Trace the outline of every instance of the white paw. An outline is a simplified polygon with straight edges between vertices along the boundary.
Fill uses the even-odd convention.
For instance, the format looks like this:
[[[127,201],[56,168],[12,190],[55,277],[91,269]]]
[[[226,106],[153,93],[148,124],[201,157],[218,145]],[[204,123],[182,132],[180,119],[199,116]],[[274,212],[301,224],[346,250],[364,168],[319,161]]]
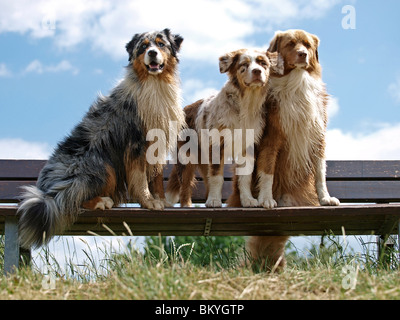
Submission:
[[[165,198],[161,199],[162,203],[163,202],[164,205],[164,209],[166,207],[175,207],[173,206],[175,205],[170,202]]]
[[[265,198],[263,197],[258,199],[258,204],[266,209],[270,209],[276,207],[277,207],[277,202],[272,198]]]
[[[218,207],[222,207],[222,203],[221,199],[219,199],[209,198],[208,200],[207,198],[206,204],[205,202],[206,207],[212,207],[216,208]]]
[[[178,202],[179,200],[179,193],[175,193],[167,192],[166,191],[165,196],[167,203],[171,204],[171,206],[172,206]]]
[[[169,207],[174,207],[174,204],[170,203],[166,198],[161,198],[158,194],[154,194],[153,196],[155,200],[161,201],[162,202],[164,207],[162,208]]]
[[[146,202],[142,203],[142,207],[147,209],[154,210],[164,210],[164,202],[162,200],[158,200],[152,199],[153,200],[144,201]]]
[[[101,201],[99,201],[96,205],[94,209],[96,210],[97,209],[103,210],[110,209],[113,207],[114,203],[112,199],[108,197],[101,197]]]
[[[333,197],[325,197],[321,199],[320,200],[320,204],[323,206],[338,206],[340,205],[340,201],[337,198]]]
[[[258,207],[259,205],[258,200],[254,198],[250,197],[244,197],[242,198],[241,199],[241,203],[243,207]]]

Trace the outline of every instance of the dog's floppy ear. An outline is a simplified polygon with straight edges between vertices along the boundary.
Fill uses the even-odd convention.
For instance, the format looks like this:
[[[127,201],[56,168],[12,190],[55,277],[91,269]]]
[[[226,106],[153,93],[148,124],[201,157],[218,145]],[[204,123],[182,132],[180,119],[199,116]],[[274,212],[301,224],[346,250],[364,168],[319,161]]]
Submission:
[[[232,65],[234,65],[238,58],[238,52],[236,51],[232,52],[231,52],[224,55],[219,58],[219,65],[220,71],[221,73],[225,73],[228,72]]]
[[[270,43],[270,45],[268,49],[269,52],[276,52],[278,51],[279,45],[281,38],[281,32],[279,31],[277,31],[274,36]]]
[[[320,43],[320,39],[315,35],[311,35],[314,41],[315,51],[315,55],[318,62],[319,62],[319,58],[318,49]]]
[[[135,34],[130,42],[126,44],[126,49],[129,55],[129,61],[131,61],[133,54],[133,52],[141,36],[141,34]]]
[[[269,59],[270,63],[270,69],[272,74],[279,75],[284,75],[284,61],[281,55],[277,52],[270,52],[266,51],[268,52],[266,53]]]
[[[176,56],[179,51],[184,38],[178,34],[175,35],[171,33],[170,29],[167,28],[163,30],[163,32],[166,36],[171,44],[172,52],[173,56],[177,57]]]

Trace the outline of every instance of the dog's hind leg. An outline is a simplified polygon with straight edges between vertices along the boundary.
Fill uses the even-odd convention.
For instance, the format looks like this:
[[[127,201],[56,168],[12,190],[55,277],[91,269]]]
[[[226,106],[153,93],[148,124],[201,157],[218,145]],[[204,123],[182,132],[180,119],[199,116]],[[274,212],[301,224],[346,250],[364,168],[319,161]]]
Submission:
[[[164,191],[164,184],[163,169],[160,170],[162,171],[156,174],[158,175],[156,175],[151,183],[151,187],[150,188],[153,195],[155,199],[160,200],[163,202],[165,207],[173,207],[173,203],[168,201],[166,198],[166,195]]]
[[[99,193],[100,195],[91,199],[87,201],[83,202],[82,207],[85,209],[94,210],[98,209],[102,210],[111,209],[115,203],[112,198],[118,202],[119,202],[119,199],[114,197],[116,194],[116,178],[114,169],[110,165],[106,165],[105,170],[107,174],[106,177],[105,184],[102,191]]]
[[[338,206],[340,205],[340,201],[336,198],[335,197],[331,197],[328,191],[326,183],[326,163],[324,159],[319,159],[316,170],[316,188],[320,204],[323,206]]]
[[[177,169],[177,165],[174,165],[168,179],[165,196],[167,202],[173,205],[179,201],[180,183],[178,176]]]
[[[182,170],[178,174],[180,182],[180,199],[181,207],[190,207],[192,204],[192,190],[194,186],[195,174],[195,170],[196,166],[190,163],[186,165],[181,165]]]
[[[114,202],[111,198],[107,197],[100,197],[100,196],[90,200],[83,203],[82,206],[84,209],[93,210],[99,209],[102,210],[110,209],[113,207],[114,203]]]
[[[223,172],[224,166],[223,164],[212,164],[210,166],[208,180],[209,185],[208,186],[208,190],[209,190],[206,203],[206,207],[222,207],[222,191],[224,180]]]

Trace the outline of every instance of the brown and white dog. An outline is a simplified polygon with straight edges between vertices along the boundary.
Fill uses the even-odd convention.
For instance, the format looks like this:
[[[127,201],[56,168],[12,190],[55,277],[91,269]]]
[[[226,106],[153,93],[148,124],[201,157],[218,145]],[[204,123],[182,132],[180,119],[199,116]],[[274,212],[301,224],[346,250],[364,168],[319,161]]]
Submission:
[[[256,152],[257,160],[256,164],[257,169],[253,179],[258,181],[253,194],[258,197],[259,204],[268,209],[277,206],[309,206],[326,205],[336,206],[340,204],[339,200],[329,195],[326,184],[325,138],[327,123],[327,110],[328,95],[321,77],[321,68],[318,55],[319,38],[302,30],[290,30],[283,32],[277,32],[271,42],[268,51],[272,53],[277,51],[281,74],[271,74],[269,91],[265,106],[266,110],[266,123],[263,136]],[[281,267],[285,266],[284,249],[288,237],[249,237],[248,250],[251,256],[267,267]],[[237,206],[241,205],[237,189],[238,183],[235,183],[234,191],[228,202],[228,206]]]
[[[254,145],[260,141],[264,126],[263,105],[267,95],[270,69],[271,63],[270,58],[276,60],[277,54],[271,54],[269,58],[265,51],[243,49],[228,53],[219,59],[220,73],[228,73],[229,79],[219,93],[206,99],[198,101],[184,108],[188,127],[198,133],[198,144],[191,156],[192,161],[186,164],[179,160],[171,173],[167,187],[166,197],[169,202],[174,203],[180,199],[181,207],[190,206],[195,173],[196,168],[199,168],[204,180],[207,191],[206,207],[222,207],[222,193],[224,164],[228,158],[235,159],[242,157],[246,162],[241,164],[242,173],[238,179],[241,200],[243,205],[247,207],[253,207],[258,205],[257,200],[251,196],[251,183],[254,159]],[[181,149],[183,143],[177,143]]]

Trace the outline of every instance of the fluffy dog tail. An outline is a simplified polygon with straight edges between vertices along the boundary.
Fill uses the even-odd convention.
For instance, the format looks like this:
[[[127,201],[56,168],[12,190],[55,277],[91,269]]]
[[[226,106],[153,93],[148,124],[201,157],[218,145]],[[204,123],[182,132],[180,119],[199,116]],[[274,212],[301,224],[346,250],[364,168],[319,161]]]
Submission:
[[[36,248],[48,243],[51,238],[58,232],[63,231],[65,227],[73,223],[80,212],[80,205],[82,197],[75,198],[71,193],[72,187],[65,187],[59,190],[54,197],[47,194],[35,186],[24,186],[23,200],[18,208],[19,220],[19,241],[21,246],[25,248]]]

